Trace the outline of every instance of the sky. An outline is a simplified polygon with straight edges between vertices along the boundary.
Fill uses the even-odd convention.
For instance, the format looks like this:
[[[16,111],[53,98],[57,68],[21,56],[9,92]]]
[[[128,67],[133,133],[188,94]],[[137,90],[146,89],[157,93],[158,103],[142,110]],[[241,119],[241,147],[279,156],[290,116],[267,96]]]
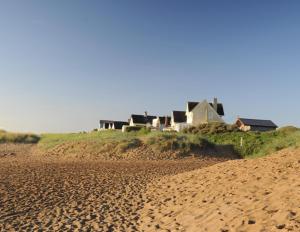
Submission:
[[[300,2],[291,0],[287,1],[268,0],[250,1],[229,0],[225,1],[167,0],[103,0],[99,1],[59,0],[44,1],[34,0],[1,0],[0,8],[0,128],[10,131],[43,133],[48,132],[68,132],[87,131],[98,127],[99,119],[127,120],[132,113],[143,114],[145,110],[152,115],[170,115],[173,110],[185,110],[187,101],[200,101],[206,99],[210,101],[215,97],[224,105],[226,123],[233,123],[238,116],[251,118],[270,119],[280,126],[289,125],[300,126]]]

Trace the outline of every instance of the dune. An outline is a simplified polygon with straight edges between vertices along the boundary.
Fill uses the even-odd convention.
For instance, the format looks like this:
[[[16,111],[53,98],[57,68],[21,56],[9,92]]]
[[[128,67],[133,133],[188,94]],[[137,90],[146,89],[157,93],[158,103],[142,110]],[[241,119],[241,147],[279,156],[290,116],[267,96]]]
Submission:
[[[300,231],[300,150],[287,149],[270,156],[263,158],[248,160],[233,160],[196,170],[171,176],[166,176],[149,184],[143,196],[145,203],[144,207],[140,210],[139,231],[218,231],[222,232],[237,231]]]

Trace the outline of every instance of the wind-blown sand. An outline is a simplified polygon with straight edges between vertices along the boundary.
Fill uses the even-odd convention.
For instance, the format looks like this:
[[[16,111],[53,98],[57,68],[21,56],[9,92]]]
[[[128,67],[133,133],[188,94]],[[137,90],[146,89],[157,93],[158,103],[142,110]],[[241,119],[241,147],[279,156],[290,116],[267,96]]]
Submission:
[[[300,150],[285,150],[266,158],[229,161],[205,168],[164,178],[159,181],[150,183],[147,191],[144,195],[146,203],[141,211],[140,226],[139,230],[144,231],[218,231],[222,232],[229,231],[300,231]]]

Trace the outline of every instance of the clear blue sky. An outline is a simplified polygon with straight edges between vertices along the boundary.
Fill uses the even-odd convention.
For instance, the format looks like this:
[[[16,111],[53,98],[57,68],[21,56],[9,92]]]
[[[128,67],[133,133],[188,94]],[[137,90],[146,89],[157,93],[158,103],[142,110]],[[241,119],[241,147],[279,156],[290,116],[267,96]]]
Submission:
[[[280,126],[290,124],[300,126],[300,1],[229,1],[184,1],[166,0],[92,1],[76,0],[26,1],[2,0],[0,7],[0,128],[13,131],[50,132],[67,132],[91,129],[97,127],[99,119],[127,120],[131,113],[142,113],[146,110],[152,114],[168,115],[173,110],[184,110],[186,102],[218,97],[224,104],[227,122],[232,123],[238,115],[245,117],[271,119]]]

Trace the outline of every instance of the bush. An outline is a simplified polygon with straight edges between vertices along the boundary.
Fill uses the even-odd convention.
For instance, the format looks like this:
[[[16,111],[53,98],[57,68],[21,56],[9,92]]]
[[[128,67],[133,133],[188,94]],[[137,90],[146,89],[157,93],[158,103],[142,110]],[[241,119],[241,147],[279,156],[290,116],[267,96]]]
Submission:
[[[129,126],[125,128],[125,132],[130,132],[139,131],[143,129],[146,129],[146,127],[140,126]]]
[[[300,129],[296,127],[292,126],[284,126],[286,127],[282,127],[277,130],[282,133],[288,134],[298,131],[300,131]]]
[[[0,143],[25,143],[29,144],[38,143],[40,139],[41,138],[37,135],[31,134],[11,133],[3,131],[0,131]]]
[[[176,150],[182,153],[187,153],[192,151],[195,149],[204,149],[212,146],[212,144],[205,139],[200,136],[190,135],[182,135],[171,133],[164,133],[160,134],[155,134],[151,136],[146,139],[146,143],[151,146],[156,150],[163,152],[164,151]]]
[[[121,152],[125,152],[130,149],[136,148],[140,146],[142,144],[140,140],[135,138],[136,139],[126,140],[122,141],[118,143],[116,147],[117,151],[123,153]]]
[[[193,126],[185,129],[183,131],[184,133],[199,134],[213,134],[218,133],[233,132],[238,131],[238,129],[236,125],[230,125],[223,123],[217,123],[217,122],[215,123],[201,124],[197,126]]]

